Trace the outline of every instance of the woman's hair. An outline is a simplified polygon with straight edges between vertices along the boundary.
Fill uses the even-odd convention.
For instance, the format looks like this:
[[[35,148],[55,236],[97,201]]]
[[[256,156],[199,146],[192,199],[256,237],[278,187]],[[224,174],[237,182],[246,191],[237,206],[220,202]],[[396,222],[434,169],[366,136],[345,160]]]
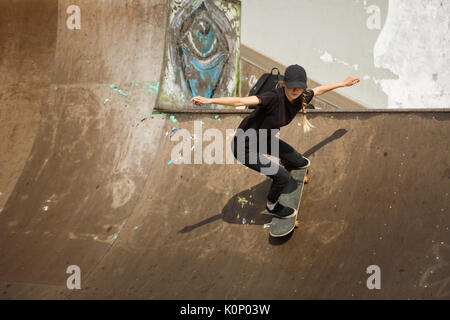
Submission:
[[[305,115],[306,111],[306,98],[305,91],[307,90],[304,90],[300,97],[301,99],[302,109],[302,111]],[[286,84],[283,80],[279,80],[276,85],[276,87],[277,89],[286,85]]]
[[[304,90],[300,97],[301,99],[302,110],[303,116],[303,126],[304,132],[309,132],[314,126],[307,120],[306,113],[306,98],[305,91],[307,90]],[[276,85],[276,88],[284,87],[286,84],[283,80],[279,80]]]
[[[280,88],[285,85],[285,82],[282,80],[278,80],[276,86],[277,89]]]

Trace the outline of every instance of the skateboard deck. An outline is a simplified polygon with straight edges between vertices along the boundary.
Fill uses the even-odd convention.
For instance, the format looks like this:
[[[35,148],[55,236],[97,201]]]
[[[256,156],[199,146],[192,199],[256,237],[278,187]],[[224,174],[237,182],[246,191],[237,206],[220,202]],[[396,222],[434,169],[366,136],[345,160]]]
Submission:
[[[308,169],[301,169],[297,170],[292,170],[291,173],[292,177],[291,182],[286,188],[280,196],[278,201],[283,205],[289,207],[293,208],[297,210],[297,214],[294,216],[286,219],[282,219],[277,217],[273,217],[271,224],[270,231],[270,235],[274,237],[281,237],[287,235],[292,232],[295,227],[298,227],[298,222],[297,220],[302,192],[304,187],[304,184],[308,182],[308,178],[307,175]]]

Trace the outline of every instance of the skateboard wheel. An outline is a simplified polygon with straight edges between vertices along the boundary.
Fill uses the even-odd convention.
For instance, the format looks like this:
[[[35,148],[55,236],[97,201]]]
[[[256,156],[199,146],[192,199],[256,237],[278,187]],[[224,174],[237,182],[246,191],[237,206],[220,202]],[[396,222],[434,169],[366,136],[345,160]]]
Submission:
[[[295,227],[298,228],[300,224],[298,220],[295,222]]]
[[[305,177],[304,183],[307,184],[309,182],[309,178],[310,177],[306,176]]]

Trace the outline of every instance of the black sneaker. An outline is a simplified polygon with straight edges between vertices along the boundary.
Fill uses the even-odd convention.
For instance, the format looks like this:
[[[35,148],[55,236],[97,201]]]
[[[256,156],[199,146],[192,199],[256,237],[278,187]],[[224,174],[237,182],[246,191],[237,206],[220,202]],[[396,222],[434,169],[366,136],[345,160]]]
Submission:
[[[309,159],[304,157],[303,158],[302,165],[298,167],[294,167],[287,165],[281,160],[280,159],[280,164],[284,166],[286,170],[290,173],[293,170],[304,169],[309,167],[311,163]]]
[[[282,219],[286,219],[295,216],[297,212],[295,209],[288,207],[286,207],[277,202],[273,210],[270,210],[266,203],[266,208],[268,212],[277,217]]]
[[[309,167],[311,162],[310,161],[308,158],[303,157],[303,159],[306,163],[302,166],[298,168],[301,169],[307,168]]]

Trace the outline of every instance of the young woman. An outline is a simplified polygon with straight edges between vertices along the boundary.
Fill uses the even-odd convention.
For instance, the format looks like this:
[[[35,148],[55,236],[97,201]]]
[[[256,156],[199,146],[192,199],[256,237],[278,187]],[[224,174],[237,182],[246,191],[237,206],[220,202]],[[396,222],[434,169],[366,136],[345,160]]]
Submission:
[[[320,86],[313,89],[306,89],[307,76],[304,68],[298,65],[291,65],[286,70],[282,86],[277,89],[254,96],[242,97],[206,98],[198,96],[191,99],[195,107],[204,104],[216,104],[236,107],[241,106],[259,105],[259,107],[243,120],[239,126],[231,145],[233,153],[237,160],[246,166],[271,178],[272,182],[268,196],[266,208],[269,213],[281,218],[288,218],[296,214],[296,210],[282,205],[277,201],[283,189],[290,183],[290,170],[310,167],[310,161],[285,142],[274,135],[281,127],[288,125],[303,108],[316,96],[337,88],[351,86],[361,81],[356,77],[348,77],[344,81]],[[253,130],[258,133],[262,130],[268,130],[266,135],[256,135],[257,139],[253,141],[241,133]],[[263,155],[264,153],[279,157],[282,167],[278,166]],[[260,150],[260,139],[266,139],[267,150]],[[278,145],[278,150],[271,150],[271,146]],[[242,148],[238,148],[240,142],[245,144]],[[268,173],[268,167],[276,169]]]

